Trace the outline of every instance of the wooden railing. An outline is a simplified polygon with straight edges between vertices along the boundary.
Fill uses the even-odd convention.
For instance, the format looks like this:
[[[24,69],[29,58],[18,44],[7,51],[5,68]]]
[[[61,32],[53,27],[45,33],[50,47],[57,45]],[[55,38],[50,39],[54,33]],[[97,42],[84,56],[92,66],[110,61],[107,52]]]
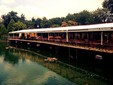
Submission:
[[[49,39],[48,38],[44,38],[40,36],[39,37],[29,38],[26,40],[45,41],[45,42],[52,42],[52,43],[57,43],[57,44],[65,44],[65,45],[70,45],[70,46],[80,46],[80,47],[83,47],[86,48],[87,47],[87,48],[93,48],[93,49],[104,49],[104,50],[113,50],[113,44],[112,44],[113,42],[111,42],[107,44],[103,44],[102,46],[101,44],[100,41],[85,41],[85,40],[74,40],[74,39],[70,40],[68,42],[66,42],[66,39],[62,39],[62,38],[57,36],[57,37],[49,37]],[[18,37],[9,37],[9,39],[22,39]],[[23,40],[23,39],[22,40]]]

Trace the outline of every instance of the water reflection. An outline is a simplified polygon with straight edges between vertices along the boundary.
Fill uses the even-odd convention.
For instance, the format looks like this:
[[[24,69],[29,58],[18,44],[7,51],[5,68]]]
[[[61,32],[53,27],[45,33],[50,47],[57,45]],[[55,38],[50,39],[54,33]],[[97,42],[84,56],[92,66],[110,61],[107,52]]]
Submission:
[[[2,55],[1,55],[0,59],[0,63],[1,65],[4,61],[4,59]]]
[[[0,85],[75,85],[76,82],[76,84],[81,85],[87,85],[85,84],[92,85],[108,85],[112,84],[104,78],[95,74],[93,74],[87,71],[85,71],[81,69],[73,67],[59,61],[57,63],[45,62],[44,63],[44,58],[47,57],[40,54],[23,49],[19,49],[15,48],[5,49],[5,45],[0,43]],[[73,81],[74,83],[72,83]]]
[[[7,51],[5,53],[4,61],[8,62],[14,65],[18,63],[19,57],[14,55],[11,53]]]
[[[0,55],[0,85],[75,85],[75,84],[64,78],[52,71],[48,69],[41,65],[46,65],[42,63],[43,59],[40,56],[33,53],[25,52],[27,51],[22,51],[14,49],[8,49],[7,51],[6,49],[2,55]]]
[[[14,66],[16,67],[16,71],[15,72],[19,71],[19,72],[14,74],[18,76],[16,79],[20,80],[20,78],[22,83],[24,79],[25,84],[27,81],[31,81],[32,82],[29,84],[28,82],[27,85],[29,85],[33,84],[32,83],[40,85],[53,85],[54,84],[58,85],[56,84],[64,85],[65,83],[65,85],[71,85],[74,83],[69,83],[68,81],[68,84],[67,83],[66,84],[67,80],[60,81],[62,80],[62,77],[58,76],[57,74],[61,74],[60,75],[79,85],[83,85],[87,84],[92,85],[92,84],[97,85],[108,85],[108,82],[104,81],[104,78],[101,77],[95,74],[90,73],[86,71],[82,70],[78,68],[73,68],[75,67],[70,66],[59,61],[57,63],[45,62],[44,63],[44,58],[47,57],[40,54],[23,49],[19,50],[21,49],[13,48],[15,49],[9,49],[8,52],[12,54],[15,59],[14,59],[18,66]],[[9,60],[12,65],[14,65],[14,60],[12,63],[12,59],[8,58],[6,59],[10,59]],[[20,71],[20,75],[19,76],[17,75]],[[31,76],[33,77],[28,78],[26,77]],[[21,66],[25,68],[24,69],[22,68],[21,67]],[[46,69],[47,67],[49,69]],[[15,80],[16,82],[18,81],[16,80]],[[50,69],[49,71],[47,70]],[[37,74],[38,71],[38,76]],[[22,74],[27,74],[25,75]],[[20,82],[19,80],[18,83]],[[44,67],[42,67],[43,65]],[[45,66],[46,68],[44,68]],[[54,73],[58,73],[56,74]],[[30,80],[34,80],[32,81]],[[16,58],[17,57],[19,58]],[[50,71],[51,70],[53,71]],[[9,84],[9,81],[8,82]]]

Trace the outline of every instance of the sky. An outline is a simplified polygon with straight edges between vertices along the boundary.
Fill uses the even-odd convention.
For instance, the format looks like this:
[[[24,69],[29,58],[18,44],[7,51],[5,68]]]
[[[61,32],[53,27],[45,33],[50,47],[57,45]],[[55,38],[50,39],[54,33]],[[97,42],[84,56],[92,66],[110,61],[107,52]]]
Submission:
[[[22,14],[24,14],[26,18],[26,19],[30,20],[32,17],[37,18],[41,18],[46,17],[48,19],[58,17],[64,17],[69,13],[71,14],[80,12],[84,10],[93,11],[97,9],[98,8],[102,8],[102,2],[105,0],[0,0],[0,16],[6,14],[11,11],[14,11],[18,13],[18,17],[19,16]]]

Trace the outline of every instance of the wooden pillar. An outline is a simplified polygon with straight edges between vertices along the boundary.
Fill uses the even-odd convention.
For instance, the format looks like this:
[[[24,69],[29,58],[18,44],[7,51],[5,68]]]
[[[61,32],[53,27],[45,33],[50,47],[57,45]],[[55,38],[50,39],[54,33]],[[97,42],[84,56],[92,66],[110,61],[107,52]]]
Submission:
[[[13,39],[15,36],[15,32],[13,35]]]
[[[89,34],[87,32],[87,39],[89,39]]]
[[[19,38],[23,37],[22,36],[22,33],[19,33]]]
[[[66,42],[68,42],[68,36],[69,38],[68,32],[66,32]]]
[[[89,43],[89,31],[87,34],[87,43]]]
[[[48,41],[49,39],[49,32],[48,34]]]
[[[101,45],[103,45],[103,32],[101,32]]]

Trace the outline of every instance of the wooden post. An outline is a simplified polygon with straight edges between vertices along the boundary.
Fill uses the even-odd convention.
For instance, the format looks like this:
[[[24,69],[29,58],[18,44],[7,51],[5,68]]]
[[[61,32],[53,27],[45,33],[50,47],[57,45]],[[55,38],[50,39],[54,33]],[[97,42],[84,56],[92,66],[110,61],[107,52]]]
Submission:
[[[103,32],[101,32],[101,45],[103,45]]]
[[[68,42],[68,36],[69,38],[68,32],[66,32],[66,42]]]
[[[15,32],[13,35],[13,39],[15,36]]]
[[[48,41],[49,39],[49,32],[48,34]]]

